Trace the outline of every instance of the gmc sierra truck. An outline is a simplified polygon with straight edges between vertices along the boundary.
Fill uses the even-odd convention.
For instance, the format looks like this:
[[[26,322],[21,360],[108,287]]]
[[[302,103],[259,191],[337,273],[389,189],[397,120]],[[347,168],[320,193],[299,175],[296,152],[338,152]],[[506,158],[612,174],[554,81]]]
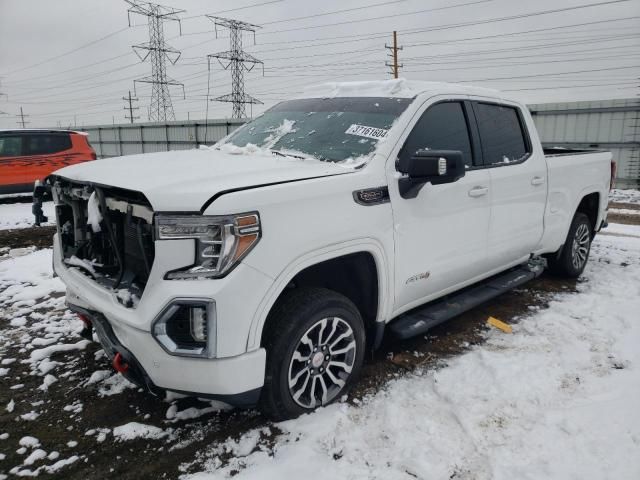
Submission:
[[[311,88],[302,96],[278,104],[211,147],[123,157],[66,167],[48,178],[56,202],[57,233],[54,239],[53,268],[67,286],[67,302],[86,324],[85,334],[97,336],[115,369],[156,395],[167,390],[217,399],[236,405],[258,405],[274,419],[290,418],[340,398],[356,380],[367,351],[378,347],[384,333],[407,339],[539,275],[546,264],[554,273],[577,278],[585,267],[593,237],[606,223],[608,197],[614,165],[608,152],[543,149],[527,106],[494,90],[456,85],[395,80],[378,82],[332,83]]]

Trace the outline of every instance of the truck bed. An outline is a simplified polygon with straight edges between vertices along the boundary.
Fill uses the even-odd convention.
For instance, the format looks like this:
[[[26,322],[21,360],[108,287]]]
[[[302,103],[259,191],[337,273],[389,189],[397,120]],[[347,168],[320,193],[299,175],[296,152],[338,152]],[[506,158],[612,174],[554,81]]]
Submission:
[[[578,207],[578,203],[587,194],[596,193],[599,205],[599,215],[594,226],[597,231],[601,225],[608,202],[608,195],[611,172],[612,152],[597,150],[585,149],[584,150],[557,148],[544,148],[548,171],[548,196],[543,244],[546,251],[553,251],[561,246],[565,239],[572,218]]]
[[[562,147],[543,147],[544,156],[549,157],[567,156],[571,155],[582,154],[601,153],[605,152],[604,150],[590,149],[573,149]]]

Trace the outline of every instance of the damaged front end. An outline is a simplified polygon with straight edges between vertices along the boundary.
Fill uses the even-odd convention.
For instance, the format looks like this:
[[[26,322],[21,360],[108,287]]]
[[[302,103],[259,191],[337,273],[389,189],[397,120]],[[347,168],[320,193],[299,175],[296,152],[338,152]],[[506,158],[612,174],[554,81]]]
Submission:
[[[113,291],[121,304],[134,309],[143,292],[149,277],[155,256],[153,232],[153,211],[147,199],[139,192],[94,184],[70,181],[64,178],[54,176],[49,179],[56,208],[57,226],[62,260],[68,267],[77,269],[104,287]]]

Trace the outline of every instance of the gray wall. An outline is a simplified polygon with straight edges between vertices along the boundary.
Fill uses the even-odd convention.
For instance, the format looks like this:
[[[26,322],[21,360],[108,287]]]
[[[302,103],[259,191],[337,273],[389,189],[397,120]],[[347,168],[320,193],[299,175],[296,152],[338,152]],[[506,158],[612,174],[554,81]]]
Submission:
[[[189,121],[169,122],[165,124],[151,123],[141,123],[82,127],[82,131],[88,132],[90,142],[99,158],[163,151],[191,149],[196,148],[200,144],[213,144],[241,125],[244,121],[232,120],[210,120],[206,123],[202,121]]]
[[[529,105],[543,145],[548,146],[561,146],[573,148],[596,148],[611,151],[618,165],[617,176],[617,185],[622,188],[640,186],[640,99],[622,99],[614,100]]]

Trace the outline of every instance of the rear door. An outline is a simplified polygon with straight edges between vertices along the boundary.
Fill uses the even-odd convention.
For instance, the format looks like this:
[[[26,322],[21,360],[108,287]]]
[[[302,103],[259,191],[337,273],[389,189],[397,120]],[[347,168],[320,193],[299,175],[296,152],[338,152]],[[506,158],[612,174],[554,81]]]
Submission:
[[[543,221],[547,195],[547,171],[546,162],[542,153],[534,150],[527,128],[524,114],[517,105],[512,104],[474,101],[473,106],[482,148],[483,163],[491,178],[491,218],[488,237],[489,260],[491,269],[499,268],[523,258],[535,250],[541,239],[543,232]]]
[[[441,292],[480,275],[486,270],[487,240],[490,213],[489,198],[489,172],[478,165],[479,151],[470,134],[470,105],[462,99],[432,100],[424,106],[397,156],[414,154],[417,150],[426,149],[458,150],[462,151],[466,166],[466,175],[456,182],[437,185],[425,184],[415,198],[403,198],[398,192],[398,174],[392,161],[388,167],[389,187],[394,217],[395,267],[395,311],[403,310],[423,303]]]

